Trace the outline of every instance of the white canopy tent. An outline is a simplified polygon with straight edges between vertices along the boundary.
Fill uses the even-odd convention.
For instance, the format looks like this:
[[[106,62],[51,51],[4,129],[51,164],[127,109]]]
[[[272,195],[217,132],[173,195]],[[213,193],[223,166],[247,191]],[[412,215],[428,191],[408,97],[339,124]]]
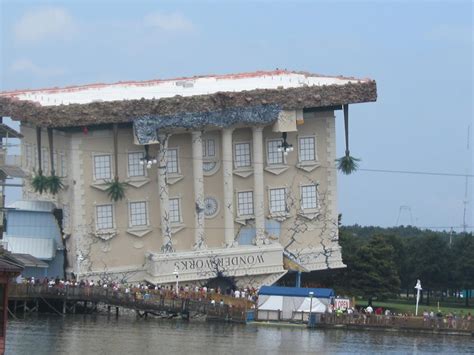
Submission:
[[[259,294],[257,319],[264,320],[281,320],[298,319],[302,320],[308,317],[308,313],[326,313],[331,297],[335,296],[333,290],[327,289],[315,289],[293,288],[279,287],[273,286],[271,287],[263,286]]]
[[[297,310],[297,312],[310,312],[310,307],[311,309],[311,313],[322,313],[326,312],[327,306],[318,299],[313,297],[312,302],[310,297],[306,297],[301,304]]]
[[[268,298],[264,299],[262,303],[258,306],[259,310],[272,311],[283,310],[283,296],[268,296]]]

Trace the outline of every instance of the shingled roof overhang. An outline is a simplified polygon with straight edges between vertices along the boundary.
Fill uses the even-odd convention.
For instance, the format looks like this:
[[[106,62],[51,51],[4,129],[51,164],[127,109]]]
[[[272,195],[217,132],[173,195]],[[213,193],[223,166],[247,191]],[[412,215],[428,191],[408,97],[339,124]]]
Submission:
[[[131,122],[138,117],[153,115],[175,115],[180,113],[199,112],[209,112],[228,108],[258,105],[277,105],[282,109],[321,108],[350,104],[376,101],[377,97],[376,82],[371,80],[366,80],[339,85],[308,86],[280,89],[260,89],[237,92],[219,92],[211,94],[190,96],[178,96],[156,99],[125,100],[51,106],[41,106],[33,102],[0,95],[0,115],[39,126],[46,127],[60,128]]]

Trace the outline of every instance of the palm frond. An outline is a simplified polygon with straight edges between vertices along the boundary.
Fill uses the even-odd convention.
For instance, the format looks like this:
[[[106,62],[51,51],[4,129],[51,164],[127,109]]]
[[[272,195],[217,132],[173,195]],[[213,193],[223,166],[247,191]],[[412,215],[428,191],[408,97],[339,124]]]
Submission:
[[[107,183],[106,193],[112,201],[117,201],[122,200],[125,196],[125,190],[128,184],[123,182],[121,182],[117,179]]]
[[[47,177],[47,187],[50,193],[54,195],[64,188],[61,178],[55,175],[50,175],[52,176]]]
[[[31,182],[34,192],[41,194],[49,189],[48,188],[48,178],[41,173],[41,171],[36,175],[34,176]]]
[[[337,169],[341,171],[344,174],[349,175],[357,170],[359,166],[358,163],[359,161],[360,163],[360,159],[348,155],[343,156],[343,157],[336,159],[337,165]]]

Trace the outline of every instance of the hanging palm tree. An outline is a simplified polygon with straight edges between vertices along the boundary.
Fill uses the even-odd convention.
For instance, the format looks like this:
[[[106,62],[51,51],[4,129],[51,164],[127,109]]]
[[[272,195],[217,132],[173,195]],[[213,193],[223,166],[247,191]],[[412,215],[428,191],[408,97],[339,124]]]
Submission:
[[[64,186],[62,182],[60,177],[56,176],[54,166],[54,161],[53,138],[53,132],[52,128],[48,128],[47,130],[48,136],[50,156],[51,174],[47,179],[47,187],[50,193],[54,195],[64,188]]]
[[[126,190],[127,183],[123,182],[120,182],[117,178],[113,178],[115,179],[107,184],[108,185],[105,191],[106,191],[109,197],[112,201],[117,201],[122,200],[125,196],[125,188]]]
[[[345,137],[345,156],[338,159],[336,159],[337,165],[338,170],[347,175],[351,174],[358,169],[358,163],[360,159],[350,156],[349,146],[348,117],[348,104],[343,105],[344,113]]]
[[[119,181],[118,172],[118,124],[114,123],[113,126],[113,132],[114,154],[114,165],[115,163],[114,177],[113,181],[107,183],[106,193],[108,194],[109,198],[113,201],[117,201],[122,200],[125,196],[125,190],[127,186],[127,183]]]
[[[48,179],[47,177],[43,175],[42,169],[41,148],[41,127],[37,127],[36,130],[38,161],[38,169],[36,173],[31,182],[34,191],[41,194],[49,189],[48,188]]]

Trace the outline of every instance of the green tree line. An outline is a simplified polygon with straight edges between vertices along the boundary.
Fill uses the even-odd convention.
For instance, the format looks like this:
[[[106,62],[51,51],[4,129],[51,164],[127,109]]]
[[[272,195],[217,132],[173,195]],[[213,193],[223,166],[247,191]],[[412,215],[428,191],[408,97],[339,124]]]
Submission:
[[[409,226],[392,228],[366,227],[355,225],[340,227],[339,239],[342,250],[342,256],[347,268],[334,273],[328,273],[324,283],[328,286],[334,287],[338,292],[351,295],[382,299],[396,297],[402,293],[408,294],[413,293],[417,279],[421,280],[425,300],[428,304],[432,296],[439,298],[451,294],[459,294],[461,290],[474,290],[474,238],[472,234],[443,232],[424,230]],[[465,297],[466,306],[469,304],[469,297]]]

